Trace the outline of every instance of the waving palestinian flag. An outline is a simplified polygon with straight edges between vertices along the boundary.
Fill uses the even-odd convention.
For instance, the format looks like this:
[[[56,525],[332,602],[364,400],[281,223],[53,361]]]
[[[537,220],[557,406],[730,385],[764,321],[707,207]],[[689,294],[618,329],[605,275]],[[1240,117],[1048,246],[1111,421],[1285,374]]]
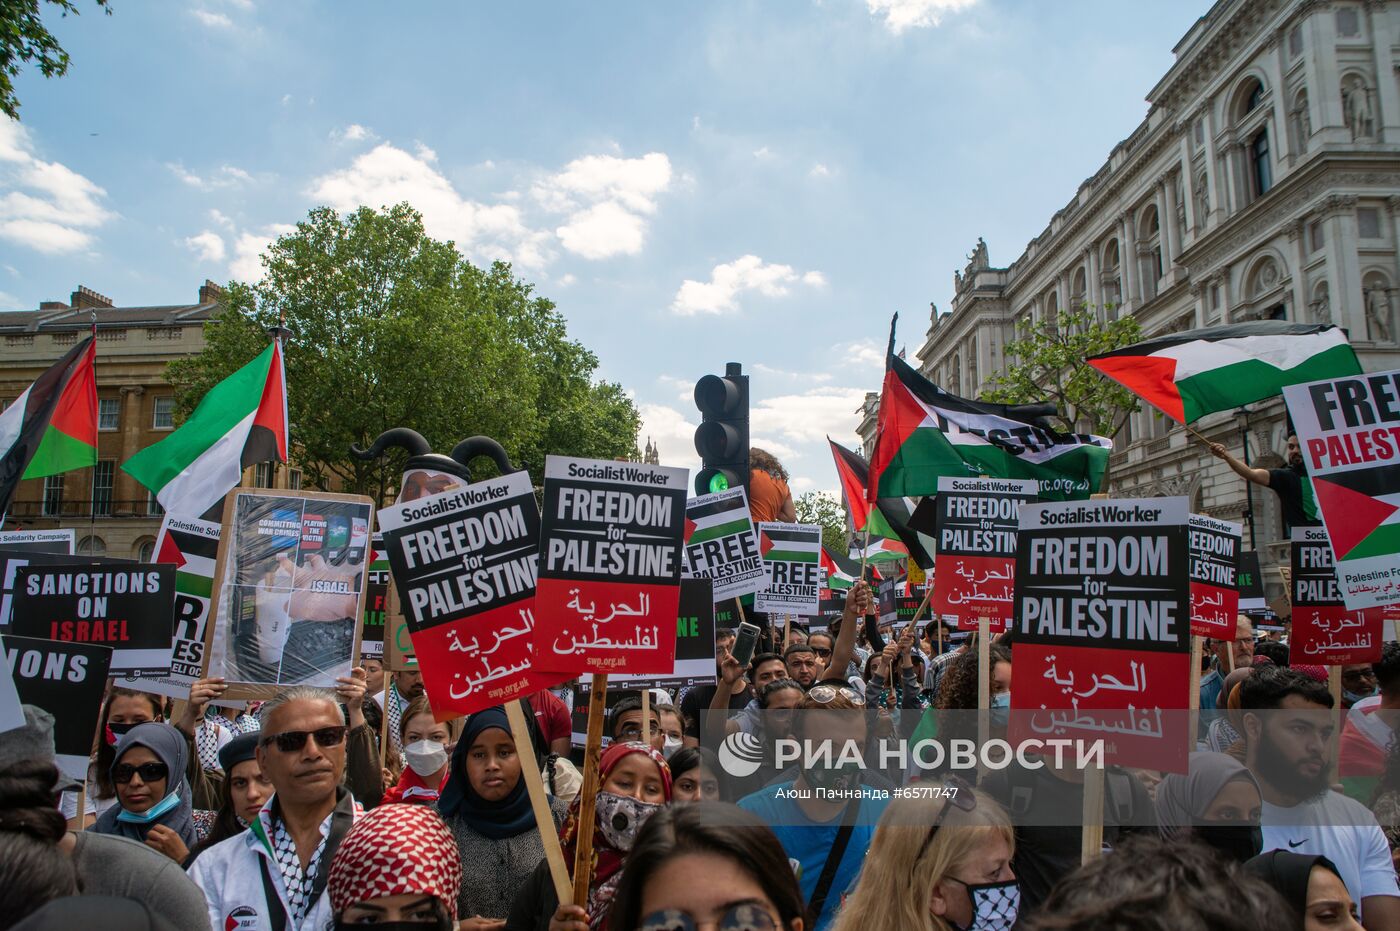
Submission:
[[[1024,413],[1025,406],[998,405],[960,398],[936,386],[901,359],[891,354],[881,395],[877,435],[867,496],[879,499],[936,494],[939,476],[982,476],[1038,480],[1042,500],[1085,499],[1100,487],[1113,441],[1088,434],[1060,434]]]
[[[883,498],[873,504],[866,499],[869,467],[865,460],[856,453],[837,444],[828,437],[842,489],[856,529],[903,544],[909,556],[922,568],[932,569],[934,557],[934,534],[931,509],[927,509],[927,525],[919,524],[925,514],[919,501],[911,497]]]
[[[1270,320],[1199,329],[1156,338],[1086,359],[1087,363],[1181,424],[1190,423],[1206,415],[1279,395],[1285,385],[1359,374],[1363,371],[1344,332],[1335,326],[1295,324]]]
[[[181,516],[198,517],[221,503],[225,495],[239,483],[243,468],[265,461],[286,461],[288,445],[285,380],[280,343],[274,341],[255,359],[210,389],[186,422],[165,439],[140,451],[121,467],[154,493],[165,510]]]
[[[855,562],[848,558],[832,552],[829,548],[823,546],[821,552],[821,567],[826,570],[828,588],[835,590],[849,589],[859,576],[860,572],[859,567]]]
[[[0,414],[0,514],[6,510],[21,479],[40,478],[94,465],[97,460],[97,403],[95,381],[95,340],[89,335],[73,347],[57,362],[44,372]]]

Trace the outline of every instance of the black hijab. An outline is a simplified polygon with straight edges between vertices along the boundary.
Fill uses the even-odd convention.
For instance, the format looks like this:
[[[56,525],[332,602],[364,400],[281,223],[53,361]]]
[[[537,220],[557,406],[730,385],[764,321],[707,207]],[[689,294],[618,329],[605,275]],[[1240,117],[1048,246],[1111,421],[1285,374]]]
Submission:
[[[1306,913],[1308,885],[1312,868],[1320,866],[1342,878],[1335,865],[1327,857],[1319,855],[1305,855],[1275,848],[1249,860],[1244,865],[1245,871],[1264,881],[1280,893],[1301,920]]]
[[[512,734],[504,707],[497,706],[472,714],[457,742],[450,763],[448,779],[442,790],[437,807],[444,819],[460,818],[475,832],[492,839],[514,837],[537,828],[523,773],[523,767],[533,765],[538,772],[548,749],[528,701],[521,701],[532,744],[529,753],[520,752],[522,774],[504,798],[494,801],[485,800],[472,787],[466,769],[467,756],[471,746],[484,731],[494,728]]]

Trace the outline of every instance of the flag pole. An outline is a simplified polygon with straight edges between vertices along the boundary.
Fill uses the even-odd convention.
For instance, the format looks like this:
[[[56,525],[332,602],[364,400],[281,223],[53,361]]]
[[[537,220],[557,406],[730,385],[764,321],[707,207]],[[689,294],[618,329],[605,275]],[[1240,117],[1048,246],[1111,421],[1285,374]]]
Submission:
[[[96,457],[90,483],[90,518],[89,551],[95,550],[96,538]],[[95,364],[97,330],[96,325],[97,319],[96,310],[94,306],[90,311],[90,331],[93,344],[93,356]],[[94,363],[94,394],[95,392],[95,367]],[[112,485],[115,489],[115,475]],[[98,411],[94,411],[94,416],[98,416]],[[94,555],[91,551],[89,555]]]

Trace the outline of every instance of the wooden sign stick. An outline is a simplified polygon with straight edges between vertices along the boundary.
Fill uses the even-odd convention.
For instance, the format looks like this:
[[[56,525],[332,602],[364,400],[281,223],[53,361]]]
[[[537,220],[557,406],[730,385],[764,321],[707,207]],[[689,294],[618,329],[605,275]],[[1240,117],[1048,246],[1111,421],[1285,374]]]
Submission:
[[[390,685],[390,677],[386,672],[383,689],[379,756],[379,763],[381,770],[385,768],[388,738],[388,700]]]
[[[650,746],[652,737],[651,728],[651,724],[650,689],[644,686],[641,690],[641,705],[642,727],[643,737],[641,742]]]
[[[522,772],[543,846],[551,877],[558,899],[561,903],[570,900],[572,893],[572,885],[560,842],[558,830],[554,821],[539,769],[534,765],[522,764]],[[520,700],[506,702],[505,708],[513,737],[518,748],[528,748],[532,746],[524,711]],[[522,751],[521,760],[533,759],[533,752],[527,754]]]
[[[1081,863],[1088,863],[1102,854],[1103,833],[1104,829],[1103,816],[1105,781],[1105,775],[1103,766],[1092,766],[1084,770],[1083,821],[1081,852]]]
[[[602,734],[606,712],[607,673],[593,673],[589,707],[583,776],[580,799],[573,880],[573,903],[586,909],[592,877],[591,866],[596,819],[596,799],[599,788],[599,766]]]
[[[985,746],[989,736],[990,684],[989,668],[991,640],[989,626],[989,618],[982,616],[978,620],[978,682],[977,686],[978,716],[978,736],[979,746]]]
[[[1189,711],[1188,730],[1189,738],[1188,753],[1195,751],[1199,737],[1200,684],[1201,672],[1201,662],[1203,658],[1203,638],[1197,635],[1191,635],[1191,652],[1188,694],[1188,707]]]

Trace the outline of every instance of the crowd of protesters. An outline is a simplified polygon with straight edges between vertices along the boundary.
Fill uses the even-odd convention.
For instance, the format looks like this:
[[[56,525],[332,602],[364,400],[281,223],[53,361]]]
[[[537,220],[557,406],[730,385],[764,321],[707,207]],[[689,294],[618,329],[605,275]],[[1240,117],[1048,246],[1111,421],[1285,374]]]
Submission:
[[[295,686],[252,709],[223,701],[225,682],[200,679],[181,705],[125,688],[110,688],[86,787],[61,776],[54,762],[52,717],[27,707],[26,726],[0,736],[0,928],[99,928],[320,929],[359,927],[565,931],[953,929],[1189,928],[1248,929],[1400,928],[1400,746],[1392,731],[1400,701],[1400,643],[1386,643],[1380,663],[1343,669],[1345,724],[1336,736],[1316,715],[1334,705],[1325,670],[1289,663],[1286,642],[1259,639],[1245,617],[1232,644],[1210,645],[1201,672],[1198,744],[1186,774],[1106,768],[1101,854],[1082,862],[1084,771],[1067,766],[911,773],[895,765],[781,766],[770,750],[782,736],[865,745],[879,735],[946,740],[976,730],[979,681],[987,683],[990,728],[1004,732],[1013,679],[1011,636],[978,650],[925,624],[882,629],[864,619],[874,605],[868,585],[855,583],[831,631],[771,630],[770,649],[738,663],[731,631],[718,632],[716,681],[676,693],[626,694],[611,703],[593,805],[592,848],[585,905],[559,901],[545,854],[556,840],[570,869],[585,828],[578,757],[570,758],[569,689],[528,698],[527,746],[519,746],[503,707],[441,723],[417,672],[389,673],[370,659],[330,690]],[[742,778],[726,771],[714,749],[739,734],[765,753],[757,771]],[[526,768],[539,772],[548,797],[541,815],[527,791]]]

